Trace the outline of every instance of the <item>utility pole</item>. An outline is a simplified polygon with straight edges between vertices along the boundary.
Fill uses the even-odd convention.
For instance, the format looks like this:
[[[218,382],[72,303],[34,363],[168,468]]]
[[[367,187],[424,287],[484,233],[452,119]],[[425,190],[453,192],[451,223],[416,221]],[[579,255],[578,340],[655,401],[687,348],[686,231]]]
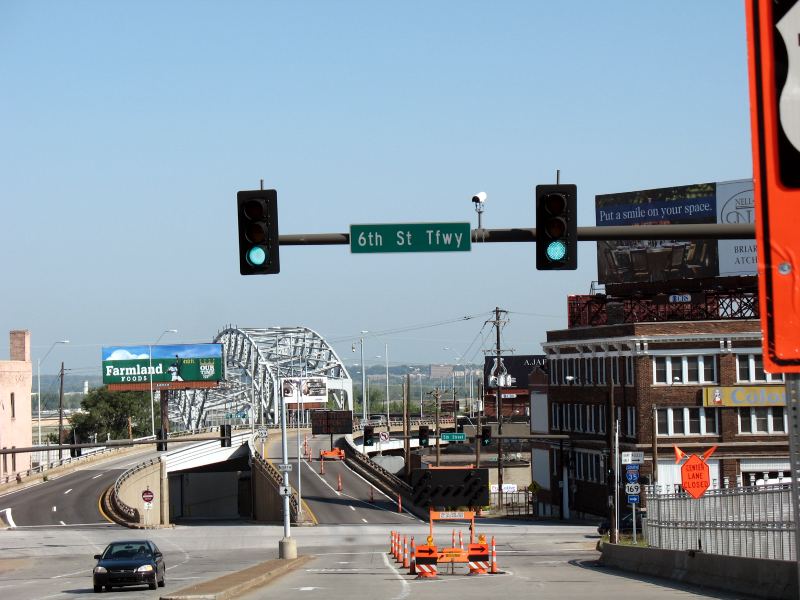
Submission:
[[[409,401],[411,385],[410,374],[406,373],[403,389],[403,425],[404,447],[405,467],[406,481],[410,481],[411,467],[410,438],[411,434],[410,419]]]
[[[608,401],[609,413],[607,421],[608,435],[609,459],[609,463],[613,465],[613,474],[614,488],[613,490],[610,514],[610,526],[609,541],[614,544],[618,543],[617,502],[618,483],[617,462],[617,457],[616,416],[615,397],[614,374],[613,370],[614,364],[614,359],[610,356],[608,363],[610,368],[606,371],[609,375],[610,379],[609,402]]]
[[[501,314],[506,312],[496,307],[494,324],[496,332],[496,401],[496,406],[498,425],[498,460],[498,506],[502,508],[503,504],[503,482],[504,484],[503,471],[504,466],[503,457],[503,438],[502,387],[504,376],[500,374],[501,356],[501,345],[500,330],[502,321]]]
[[[59,426],[58,441],[60,447],[63,443],[63,406],[64,384],[64,364],[62,360],[59,376],[60,378],[59,403]],[[62,458],[62,450],[59,446],[59,462]]]
[[[433,395],[435,403],[435,420],[436,442],[436,467],[440,466],[440,441],[441,437],[440,430],[440,416],[439,403],[441,394],[438,386],[433,390]]]

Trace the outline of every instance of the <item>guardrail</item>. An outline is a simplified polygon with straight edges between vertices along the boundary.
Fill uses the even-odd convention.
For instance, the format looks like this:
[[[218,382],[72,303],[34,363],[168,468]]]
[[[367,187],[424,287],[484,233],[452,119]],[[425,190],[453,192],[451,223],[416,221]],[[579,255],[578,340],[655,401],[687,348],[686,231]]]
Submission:
[[[144,469],[160,462],[160,457],[144,461],[127,470],[120,475],[115,482],[110,497],[110,501],[113,508],[130,522],[137,523],[140,521],[140,515],[138,509],[128,506],[120,497],[120,489],[123,482],[138,472]]]

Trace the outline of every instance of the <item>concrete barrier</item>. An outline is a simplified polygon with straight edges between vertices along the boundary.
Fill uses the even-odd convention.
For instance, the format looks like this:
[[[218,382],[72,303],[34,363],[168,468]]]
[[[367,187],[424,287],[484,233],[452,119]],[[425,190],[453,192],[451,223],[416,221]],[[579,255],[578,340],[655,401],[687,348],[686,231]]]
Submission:
[[[753,597],[771,600],[796,600],[798,596],[797,562],[738,557],[693,551],[681,551],[618,545],[606,543],[602,545],[600,563],[605,566],[646,575],[654,576],[708,588],[745,594]]]

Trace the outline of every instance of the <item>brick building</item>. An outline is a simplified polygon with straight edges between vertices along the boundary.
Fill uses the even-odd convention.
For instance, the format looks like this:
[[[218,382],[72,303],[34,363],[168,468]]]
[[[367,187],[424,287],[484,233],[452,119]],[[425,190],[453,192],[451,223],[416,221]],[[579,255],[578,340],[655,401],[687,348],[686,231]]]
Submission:
[[[550,432],[569,434],[569,443],[548,446],[547,469],[538,468],[539,476],[550,477],[550,493],[545,496],[553,505],[562,502],[564,466],[567,474],[569,509],[580,514],[607,515],[612,488],[608,484],[613,413],[619,423],[619,450],[644,452],[645,458],[640,474],[662,486],[680,483],[680,465],[676,464],[673,446],[698,455],[716,444],[719,448],[708,461],[713,487],[721,487],[727,478],[734,486],[737,480],[748,486],[762,479],[789,475],[787,419],[782,375],[771,375],[762,370],[760,322],[753,318],[685,320],[659,320],[650,313],[651,322],[628,322],[590,326],[575,325],[567,329],[548,332],[543,348],[548,357],[549,381],[547,398]],[[624,494],[620,494],[622,507],[626,500]]]
[[[27,447],[32,446],[32,421],[31,402],[32,368],[30,357],[30,332],[25,330],[10,331],[10,360],[0,361],[0,448]],[[3,455],[0,459],[0,481],[5,482],[7,478],[13,478],[17,472],[29,470],[30,466],[30,453],[15,455]]]

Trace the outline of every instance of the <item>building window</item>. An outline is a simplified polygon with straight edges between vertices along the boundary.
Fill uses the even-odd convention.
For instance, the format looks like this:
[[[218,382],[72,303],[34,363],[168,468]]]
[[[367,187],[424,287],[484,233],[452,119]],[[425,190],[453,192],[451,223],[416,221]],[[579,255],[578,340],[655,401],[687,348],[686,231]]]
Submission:
[[[636,437],[636,407],[632,406],[626,407],[626,435],[629,437]]]
[[[767,373],[763,368],[763,359],[761,354],[739,354],[737,357],[737,382],[780,382],[784,381],[784,377],[782,373],[774,374]]]
[[[786,434],[786,412],[784,407],[754,407],[750,408],[738,408],[739,426],[739,433],[746,434]]]
[[[703,383],[717,383],[717,375],[716,360],[714,355],[693,355],[689,356],[655,356],[653,362],[653,383],[658,384]]]
[[[657,435],[662,436],[718,435],[718,409],[698,407],[685,407],[683,408],[665,408],[657,410]]]
[[[625,367],[626,381],[626,385],[630,386],[634,385],[634,361],[632,356],[626,356],[625,359]]]
[[[12,392],[10,395],[11,418],[15,418],[15,393]]]

